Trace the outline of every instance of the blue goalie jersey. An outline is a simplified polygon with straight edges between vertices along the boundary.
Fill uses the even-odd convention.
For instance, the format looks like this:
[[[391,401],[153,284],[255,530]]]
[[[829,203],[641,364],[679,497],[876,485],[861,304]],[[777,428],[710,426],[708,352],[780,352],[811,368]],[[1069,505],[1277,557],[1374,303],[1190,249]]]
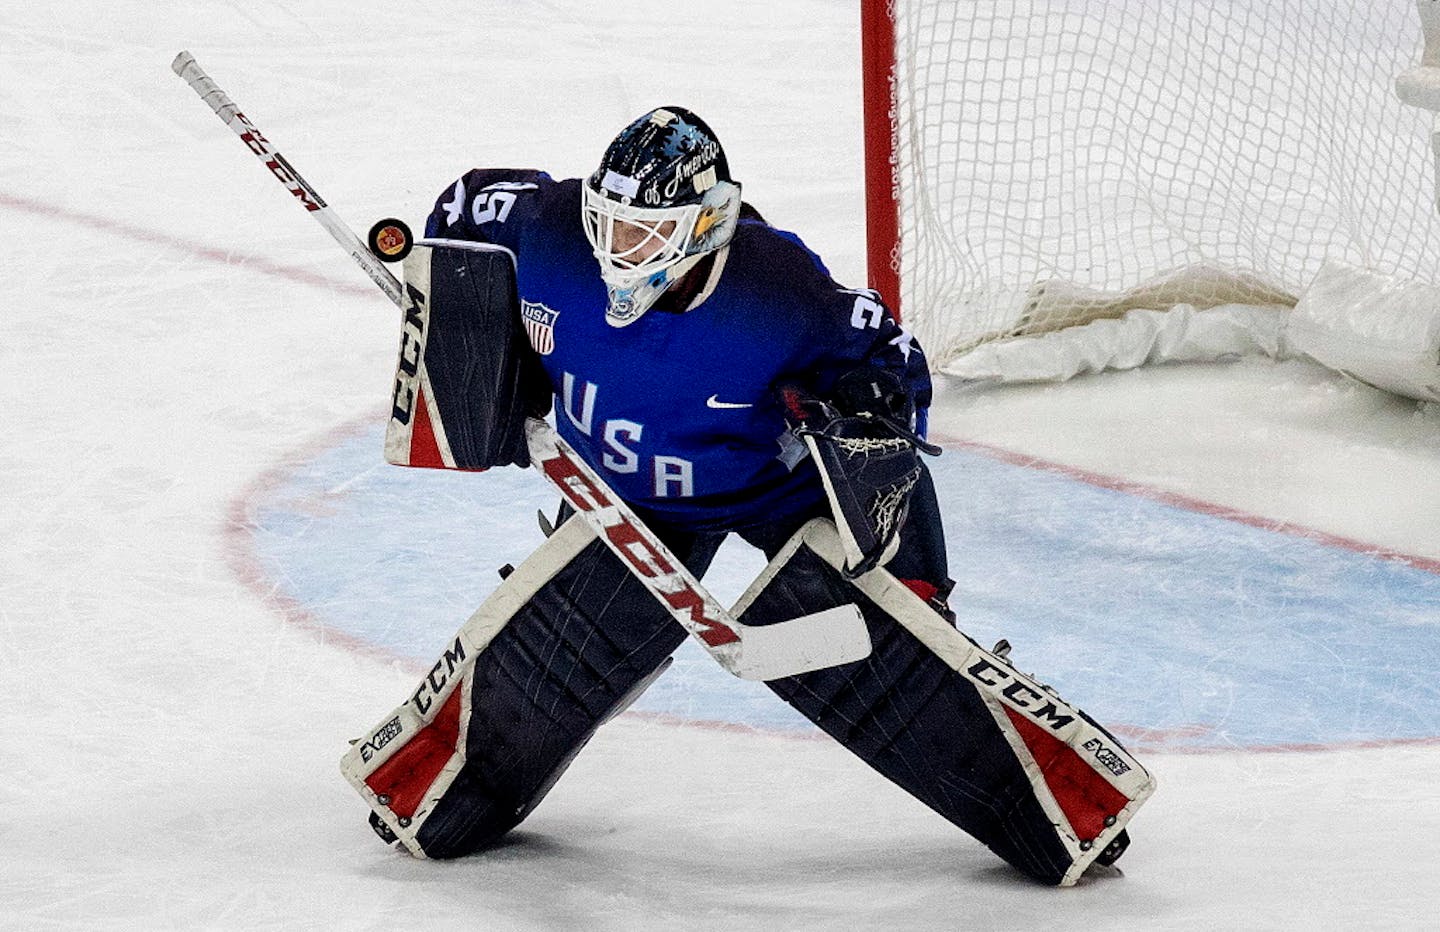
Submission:
[[[581,223],[582,182],[578,179],[556,181],[538,170],[481,169],[468,172],[439,198],[426,226],[426,237],[489,242],[514,252],[522,316],[556,395],[556,425],[560,433],[646,521],[681,530],[704,532],[748,529],[815,509],[824,499],[823,486],[811,461],[789,469],[779,458],[786,421],[776,386],[792,383],[825,398],[839,376],[865,363],[893,370],[912,391],[921,414],[930,401],[931,385],[922,351],[872,291],[841,288],[799,238],[756,220],[741,220],[731,243],[718,254],[703,300],[682,314],[653,308],[623,329],[606,323],[607,293]]]

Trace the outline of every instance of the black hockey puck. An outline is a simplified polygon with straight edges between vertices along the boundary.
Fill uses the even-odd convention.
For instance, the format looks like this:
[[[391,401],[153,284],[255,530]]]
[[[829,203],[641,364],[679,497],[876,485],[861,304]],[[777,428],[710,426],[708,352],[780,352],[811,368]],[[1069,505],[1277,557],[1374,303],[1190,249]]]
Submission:
[[[403,221],[393,218],[386,218],[378,221],[370,228],[367,240],[368,247],[377,257],[386,262],[399,262],[409,254],[413,246],[413,239],[411,231]]]

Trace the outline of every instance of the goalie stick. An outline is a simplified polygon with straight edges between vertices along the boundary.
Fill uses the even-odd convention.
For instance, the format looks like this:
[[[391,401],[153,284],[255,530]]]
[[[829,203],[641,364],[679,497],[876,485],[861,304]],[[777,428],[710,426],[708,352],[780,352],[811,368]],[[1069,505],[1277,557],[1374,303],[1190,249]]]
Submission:
[[[645,586],[728,672],[745,679],[766,681],[859,660],[869,655],[871,647],[868,630],[858,608],[852,604],[765,625],[752,626],[741,623],[710,594],[657,537],[546,422],[531,417],[525,425],[532,462],[622,560],[626,562]]]
[[[199,66],[193,55],[182,50],[171,63],[171,69],[191,87],[262,162],[351,256],[381,290],[397,304],[401,301],[401,285],[324,201],[313,188],[270,143],[232,101]]]
[[[560,492],[616,555],[625,562],[655,598],[729,672],[744,679],[769,680],[856,661],[869,656],[871,645],[868,630],[859,609],[852,604],[763,626],[747,626],[717,602],[661,541],[546,422],[531,417],[525,425],[532,463]],[[379,258],[367,250],[356,236],[197,63],[189,51],[181,51],[170,66],[238,136],[397,306],[406,307],[405,289]]]

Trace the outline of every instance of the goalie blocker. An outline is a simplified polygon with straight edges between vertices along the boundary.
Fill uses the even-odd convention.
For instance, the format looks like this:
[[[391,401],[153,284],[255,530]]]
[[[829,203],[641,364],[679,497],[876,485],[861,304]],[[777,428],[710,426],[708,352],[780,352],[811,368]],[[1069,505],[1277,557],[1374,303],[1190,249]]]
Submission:
[[[406,257],[402,338],[385,441],[385,459],[395,465],[472,470],[530,463],[525,432],[526,416],[542,417],[549,411],[551,396],[548,382],[525,334],[519,314],[513,271],[514,257],[508,250],[486,244],[443,240],[424,240]]]

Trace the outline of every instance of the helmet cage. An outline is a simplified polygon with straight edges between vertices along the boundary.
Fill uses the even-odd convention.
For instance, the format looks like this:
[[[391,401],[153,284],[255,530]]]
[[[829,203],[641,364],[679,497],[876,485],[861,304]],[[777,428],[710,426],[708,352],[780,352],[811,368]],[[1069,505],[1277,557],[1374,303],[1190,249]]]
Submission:
[[[739,184],[721,180],[708,188],[698,202],[667,207],[649,208],[610,198],[587,182],[582,187],[582,222],[609,294],[608,321],[617,327],[632,322],[652,306],[672,283],[694,266],[700,257],[729,243],[738,222],[741,201]]]
[[[642,208],[609,199],[586,185],[582,213],[586,233],[606,281],[637,281],[675,264],[690,253],[701,205],[695,204],[664,208]]]

